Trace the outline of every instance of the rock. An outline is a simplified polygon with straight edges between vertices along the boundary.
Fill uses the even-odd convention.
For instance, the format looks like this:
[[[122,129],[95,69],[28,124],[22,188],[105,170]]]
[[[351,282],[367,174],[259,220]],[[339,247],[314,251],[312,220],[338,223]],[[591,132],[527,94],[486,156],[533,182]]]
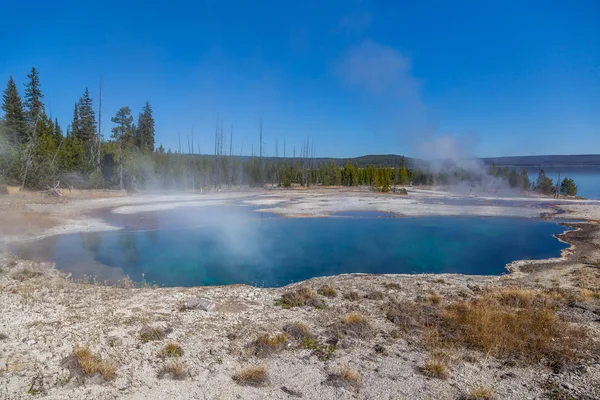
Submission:
[[[215,308],[215,304],[213,300],[208,298],[194,297],[190,297],[182,303],[179,307],[181,311],[197,309],[200,309],[204,311],[210,311]]]
[[[568,390],[573,390],[574,388],[575,387],[571,384],[566,382],[562,382],[560,385],[564,388]]]

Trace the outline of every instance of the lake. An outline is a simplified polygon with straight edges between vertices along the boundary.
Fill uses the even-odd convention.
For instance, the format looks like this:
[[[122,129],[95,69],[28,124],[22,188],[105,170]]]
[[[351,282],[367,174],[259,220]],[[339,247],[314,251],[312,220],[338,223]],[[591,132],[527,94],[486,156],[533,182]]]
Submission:
[[[314,277],[351,273],[452,273],[496,275],[506,272],[505,264],[518,259],[539,259],[557,257],[566,246],[552,236],[566,229],[550,221],[507,218],[437,217],[396,218],[382,213],[341,214],[335,217],[296,219],[278,218],[252,212],[246,207],[198,207],[132,215],[127,219],[141,221],[134,231],[117,231],[54,236],[13,250],[22,257],[55,261],[58,268],[72,273],[74,277],[96,276],[101,280],[116,280],[128,275],[135,281],[145,280],[163,286],[193,286],[235,284],[239,283],[270,287],[280,286]]]

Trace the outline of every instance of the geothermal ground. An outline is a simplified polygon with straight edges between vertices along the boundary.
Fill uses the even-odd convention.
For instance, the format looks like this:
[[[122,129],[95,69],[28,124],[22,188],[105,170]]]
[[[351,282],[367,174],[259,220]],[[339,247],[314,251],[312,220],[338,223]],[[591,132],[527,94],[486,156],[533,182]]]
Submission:
[[[402,216],[449,215],[544,217],[560,218],[575,229],[559,237],[572,245],[560,259],[516,262],[507,267],[511,273],[501,276],[433,275],[345,275],[315,279],[276,289],[241,286],[178,288],[135,287],[127,280],[108,285],[97,282],[74,282],[48,263],[18,259],[6,252],[0,254],[0,400],[39,397],[51,399],[153,399],[176,398],[211,399],[336,399],[343,398],[376,399],[600,399],[600,225],[600,202],[526,197],[461,196],[434,190],[409,190],[407,195],[374,193],[364,190],[281,190],[169,195],[163,194],[131,196],[112,192],[74,192],[57,199],[34,193],[15,193],[0,198],[0,243],[25,242],[55,234],[116,229],[101,214],[125,218],[139,212],[187,206],[246,204],[287,217],[326,216],[339,211],[384,211]]]

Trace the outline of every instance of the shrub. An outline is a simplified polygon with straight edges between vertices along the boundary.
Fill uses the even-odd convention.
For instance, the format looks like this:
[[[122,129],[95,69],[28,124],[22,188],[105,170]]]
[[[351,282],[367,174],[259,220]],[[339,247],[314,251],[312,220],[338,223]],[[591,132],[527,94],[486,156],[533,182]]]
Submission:
[[[76,375],[91,376],[99,373],[105,380],[110,380],[114,378],[116,374],[116,366],[111,360],[104,360],[100,357],[93,354],[89,347],[85,347],[75,346],[70,356],[66,358],[63,362],[71,372],[71,373]]]
[[[158,378],[171,377],[169,378],[174,379],[181,380],[186,378],[187,372],[187,368],[185,363],[181,361],[171,361],[165,365],[159,370],[158,374]]]
[[[333,298],[337,297],[337,290],[332,287],[326,285],[322,285],[318,290],[318,294],[319,294],[326,297]]]
[[[339,329],[342,334],[362,338],[368,337],[372,333],[372,329],[368,319],[364,316],[358,313],[353,312],[344,316],[338,325]]]
[[[98,168],[90,174],[89,179],[89,184],[91,189],[103,189],[105,185],[105,182],[104,177],[101,170]]]
[[[253,356],[260,358],[264,358],[268,357],[274,353],[283,349],[288,342],[288,338],[287,334],[280,334],[276,336],[272,337],[266,334],[260,336],[255,340],[250,343],[246,346],[250,351]]]
[[[283,308],[287,309],[295,307],[310,306],[317,308],[324,308],[325,306],[324,302],[316,296],[318,295],[314,290],[307,287],[303,287],[293,291],[289,291],[284,293],[280,298],[275,301],[275,305],[281,306]]]
[[[470,390],[468,395],[463,398],[466,400],[492,400],[495,395],[493,388],[489,387],[482,386],[478,386]]]
[[[145,343],[149,341],[157,340],[161,340],[165,338],[168,334],[172,332],[172,328],[168,327],[156,327],[144,326],[139,333],[140,339]]]
[[[356,301],[360,300],[360,296],[358,292],[354,291],[348,291],[350,292],[345,292],[343,296],[344,299],[352,301]]]
[[[38,271],[33,271],[29,269],[25,268],[27,269],[22,269],[12,274],[12,278],[21,282],[35,278],[44,275],[40,272]]]
[[[357,371],[349,368],[345,366],[341,365],[338,372],[332,373],[328,375],[326,382],[328,384],[335,387],[342,387],[351,390],[357,391],[360,387],[361,382],[360,376]]]
[[[164,346],[160,353],[160,356],[164,358],[175,357],[180,357],[183,355],[183,351],[182,347],[178,343],[174,343],[172,342]]]
[[[312,339],[313,335],[307,325],[301,322],[296,322],[291,324],[285,325],[282,330],[291,337],[297,340]]]
[[[427,360],[421,369],[422,373],[427,376],[440,379],[445,379],[449,376],[448,369],[445,363],[441,360],[435,357],[433,357]]]
[[[373,300],[383,300],[385,297],[384,293],[380,291],[372,290],[374,291],[371,291],[364,296],[366,299]]]
[[[258,387],[266,385],[268,381],[268,373],[266,368],[263,364],[258,366],[250,366],[243,369],[235,375],[234,374],[233,379],[237,384],[241,385]]]

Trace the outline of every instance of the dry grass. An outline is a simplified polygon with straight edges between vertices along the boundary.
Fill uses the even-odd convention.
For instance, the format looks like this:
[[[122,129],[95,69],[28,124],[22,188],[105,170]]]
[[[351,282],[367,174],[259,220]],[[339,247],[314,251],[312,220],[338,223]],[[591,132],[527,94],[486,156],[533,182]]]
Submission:
[[[329,298],[333,298],[337,297],[337,291],[335,288],[325,285],[324,285],[319,288],[317,292],[321,295]]]
[[[468,395],[463,397],[466,400],[490,400],[494,399],[495,395],[493,388],[484,386],[479,386],[471,389]]]
[[[250,352],[254,356],[260,358],[266,358],[279,351],[283,349],[288,342],[288,336],[284,333],[272,337],[267,334],[261,335],[255,340],[248,344],[246,347]]]
[[[329,374],[325,382],[330,385],[336,387],[342,387],[351,390],[358,391],[361,385],[361,378],[357,371],[349,368],[341,364],[339,371]]]
[[[243,369],[235,375],[234,374],[233,379],[238,385],[251,386],[258,387],[266,385],[268,381],[268,373],[266,367],[263,365],[256,366],[250,366]]]
[[[281,306],[283,308],[287,309],[295,307],[310,306],[317,308],[324,308],[325,306],[323,300],[319,299],[316,292],[314,290],[307,287],[303,287],[293,291],[289,291],[284,293],[280,298],[275,301],[275,305]]]
[[[99,373],[105,380],[110,380],[114,378],[116,374],[116,366],[111,360],[104,360],[100,357],[93,354],[89,347],[84,347],[76,346],[71,354],[64,362],[69,370],[76,375],[91,376]]]
[[[178,361],[172,361],[166,364],[159,370],[158,374],[158,378],[170,377],[172,379],[180,380],[184,379],[187,375],[187,367],[185,363],[181,361],[177,360]]]
[[[366,317],[361,314],[354,312],[345,315],[339,323],[338,325],[338,329],[343,335],[347,335],[361,338],[365,338],[369,337],[372,333],[372,329],[371,325]]]
[[[360,294],[356,291],[348,291],[343,294],[343,298],[347,300],[353,301],[357,301],[361,299]]]
[[[172,332],[172,328],[168,327],[158,327],[144,326],[139,333],[140,338],[144,343],[155,340],[161,340],[165,338],[168,334]]]
[[[448,306],[443,313],[445,334],[451,340],[480,350],[495,357],[520,361],[527,364],[544,360],[552,365],[570,363],[582,358],[592,345],[584,330],[560,319],[554,310],[536,302],[528,291],[519,295],[510,296],[508,302],[506,297],[498,297],[493,293],[472,301],[467,301]]]
[[[600,267],[596,266],[588,266],[574,270],[571,274],[572,279],[574,284],[578,287],[582,289],[586,289],[597,292],[600,291]]]
[[[299,340],[312,339],[313,335],[307,325],[301,322],[297,322],[283,326],[283,331],[295,340]]]
[[[600,299],[600,290],[581,289],[580,296],[581,301],[589,301],[595,299]]]
[[[373,300],[383,300],[385,297],[384,293],[380,291],[374,290],[372,291],[371,291],[364,296],[366,299]]]
[[[439,307],[427,303],[401,302],[388,304],[386,314],[388,319],[408,334],[419,334],[421,346],[430,350],[451,346],[462,346],[480,351],[497,358],[517,362],[524,365],[542,362],[555,368],[589,358],[599,347],[590,337],[585,328],[561,319],[556,312],[557,304],[563,304],[568,301],[568,295],[557,292],[548,293],[543,291],[510,287],[486,293],[481,297]]]
[[[427,302],[431,304],[436,306],[441,304],[443,299],[444,298],[440,295],[436,293],[431,293],[427,298]]]
[[[433,358],[428,359],[422,367],[421,370],[424,375],[434,378],[443,379],[447,379],[449,375],[448,368],[444,361],[436,357],[431,357]]]
[[[183,354],[183,350],[181,346],[177,343],[171,342],[164,346],[160,352],[160,356],[163,358],[168,358],[181,357]]]
[[[23,282],[43,275],[41,272],[37,271],[33,271],[29,269],[25,268],[25,269],[20,270],[12,274],[12,278],[21,282]]]

